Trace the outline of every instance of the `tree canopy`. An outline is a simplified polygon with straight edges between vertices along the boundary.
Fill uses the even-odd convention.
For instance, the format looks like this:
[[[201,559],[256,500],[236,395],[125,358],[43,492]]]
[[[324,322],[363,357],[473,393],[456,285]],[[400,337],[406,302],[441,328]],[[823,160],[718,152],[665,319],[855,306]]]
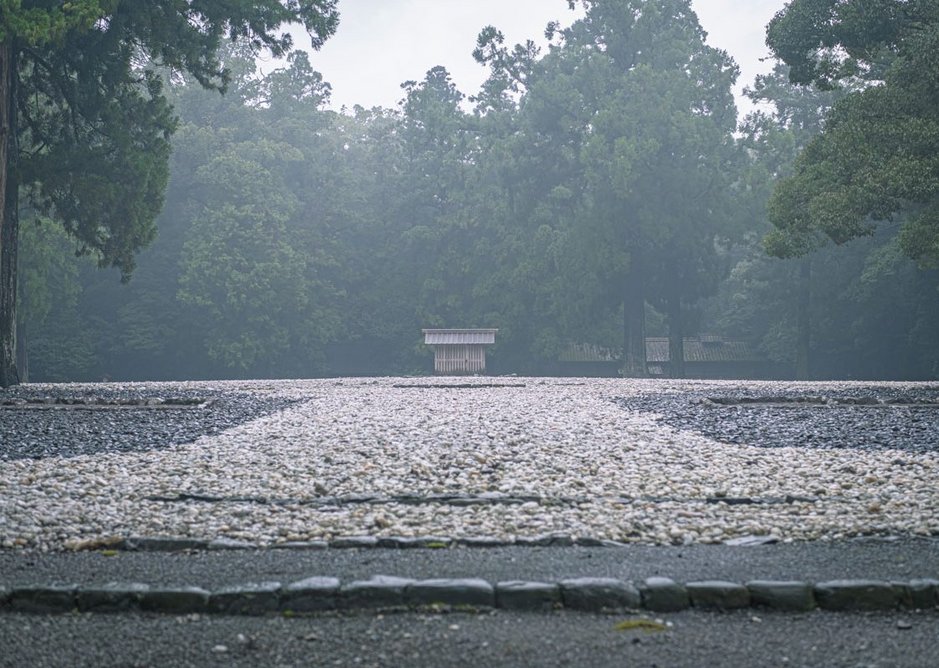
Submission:
[[[0,124],[5,129],[0,157],[0,194],[4,196],[0,257],[0,387],[17,381],[14,356],[18,196],[23,191],[29,204],[47,218],[57,220],[79,244],[79,252],[93,254],[102,266],[118,266],[126,278],[133,269],[135,254],[155,237],[154,221],[161,208],[168,174],[169,139],[177,124],[164,93],[164,76],[185,73],[206,87],[225,91],[231,76],[218,55],[223,40],[240,40],[252,54],[264,48],[276,57],[286,55],[294,44],[287,25],[303,24],[316,48],[335,30],[338,19],[335,0],[208,0],[194,4],[169,1],[76,0],[68,3],[28,0],[0,4]]]
[[[761,240],[772,228],[767,205],[776,181],[800,173],[796,156],[830,125],[828,112],[873,82],[853,77],[828,90],[792,83],[784,65],[752,82],[749,93],[758,107],[737,126],[731,86],[737,70],[726,54],[709,46],[687,1],[596,0],[569,27],[549,26],[549,46],[509,45],[496,26],[481,30],[475,55],[490,75],[477,92],[459,90],[446,68],[430,66],[424,76],[402,84],[402,102],[395,108],[328,109],[330,87],[304,52],[293,52],[272,71],[259,71],[251,41],[225,42],[215,58],[228,77],[223,97],[183,72],[160,79],[174,125],[164,207],[155,222],[160,234],[136,256],[132,281],[120,284],[121,266],[97,269],[101,256],[73,257],[64,227],[50,224],[50,210],[24,200],[21,336],[34,380],[241,378],[420,373],[432,369],[430,353],[420,345],[422,327],[497,327],[500,333],[488,359],[491,372],[566,374],[559,357],[575,343],[590,344],[641,364],[645,336],[716,334],[753,343],[786,374],[797,368],[805,377],[934,378],[939,374],[939,311],[934,307],[939,271],[918,267],[903,251],[896,225],[876,225],[871,234],[835,246],[814,228],[801,258],[767,257]]]
[[[770,217],[776,228],[767,238],[769,252],[779,256],[803,255],[825,239],[841,244],[858,237],[873,234],[878,223],[900,224],[899,246],[910,257],[924,263],[939,263],[939,32],[939,5],[929,0],[794,0],[773,19],[768,29],[768,42],[774,54],[789,65],[793,82],[829,87],[844,85],[857,88],[832,108],[822,133],[808,145],[796,163],[794,174],[779,185],[770,203]]]

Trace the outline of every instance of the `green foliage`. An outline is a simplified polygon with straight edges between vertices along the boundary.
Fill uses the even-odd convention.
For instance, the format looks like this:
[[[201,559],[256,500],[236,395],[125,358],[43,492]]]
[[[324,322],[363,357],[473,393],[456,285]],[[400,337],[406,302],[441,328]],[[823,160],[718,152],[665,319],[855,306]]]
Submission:
[[[792,82],[802,84],[816,83],[823,89],[832,88],[841,80],[859,75],[868,78],[876,76],[883,60],[908,50],[911,33],[936,20],[936,7],[932,0],[794,0],[777,14],[767,27],[767,42],[775,57],[790,66]]]
[[[624,349],[644,349],[641,327],[628,324],[642,319],[644,300],[670,312],[670,328],[680,342],[684,318],[681,310],[715,289],[721,270],[715,263],[715,238],[737,233],[729,215],[737,154],[733,134],[737,120],[732,91],[738,69],[726,53],[705,45],[705,35],[687,1],[677,0],[646,2],[623,0],[615,2],[583,2],[586,16],[558,34],[560,39],[530,78],[522,115],[531,114],[531,123],[542,134],[553,137],[560,154],[553,159],[559,164],[570,164],[580,189],[566,224],[574,226],[571,238],[590,245],[579,257],[597,272],[595,302],[624,315]]]
[[[878,222],[904,217],[899,243],[908,256],[925,264],[939,262],[939,87],[939,13],[934,2],[898,2],[863,0],[848,2],[796,0],[777,16],[769,29],[769,45],[792,66],[792,80],[829,86],[851,74],[866,80],[869,85],[844,97],[832,110],[821,133],[798,158],[793,176],[780,184],[770,204],[770,218],[777,229],[766,239],[769,251],[780,258],[803,254],[812,248],[811,238],[822,235],[838,244],[873,233]]]
[[[744,121],[742,142],[750,161],[743,175],[753,230],[741,244],[725,250],[734,268],[704,309],[704,326],[713,332],[755,340],[772,359],[795,366],[799,347],[800,297],[808,296],[808,308],[805,326],[809,339],[809,376],[816,378],[934,378],[939,354],[934,338],[924,333],[935,326],[937,314],[932,305],[939,280],[934,272],[918,270],[902,251],[896,225],[875,227],[868,236],[833,247],[821,232],[808,225],[802,235],[776,229],[770,231],[765,244],[788,244],[799,258],[784,260],[765,256],[760,238],[768,228],[766,202],[779,207],[786,185],[771,197],[774,178],[791,175],[800,151],[823,129],[828,112],[837,101],[850,95],[850,90],[823,91],[790,83],[787,68],[780,66],[773,73],[759,78],[748,94],[765,110],[753,114]],[[807,280],[802,276],[802,263],[811,265]],[[791,203],[790,214],[802,205],[796,200]]]
[[[25,156],[20,163],[20,178],[32,205],[44,214],[60,220],[66,231],[80,242],[82,252],[96,255],[101,266],[117,265],[127,277],[134,267],[134,254],[155,237],[154,221],[161,208],[168,174],[169,138],[176,125],[169,106],[162,96],[162,82],[150,72],[114,81],[106,76],[98,87],[77,76],[63,86],[53,81],[49,71],[33,66],[23,81],[34,93],[23,106],[21,117],[26,125],[19,139],[28,146],[43,147]],[[57,70],[68,65],[58,62],[50,66]],[[69,113],[74,107],[82,110],[81,114]]]
[[[114,10],[119,0],[71,0],[67,2],[23,2],[23,0],[0,0],[0,42],[16,38],[32,45],[41,45],[60,40],[72,31],[84,31],[90,29],[98,21]]]
[[[224,38],[241,38],[250,55],[265,47],[275,56],[285,54],[292,46],[291,36],[278,33],[288,22],[300,21],[309,31],[316,46],[336,27],[335,0],[284,3],[274,0],[259,3],[216,1],[180,5],[172,2],[68,2],[48,9],[45,3],[6,3],[12,8],[3,14],[6,27],[17,39],[28,38],[22,54],[18,99],[23,126],[19,140],[25,151],[20,168],[22,185],[27,186],[34,206],[63,223],[67,231],[81,242],[82,251],[96,255],[101,266],[118,266],[127,278],[134,267],[134,254],[154,239],[154,220],[161,209],[168,174],[169,138],[177,125],[164,94],[162,80],[154,71],[140,67],[142,63],[186,71],[206,87],[225,89],[232,75],[219,58],[219,46]],[[46,39],[31,38],[18,30],[42,25]]]
[[[19,274],[21,334],[32,358],[29,371],[32,376],[53,381],[85,376],[92,370],[95,361],[94,336],[91,323],[82,318],[81,309],[82,286],[80,280],[81,270],[87,263],[76,257],[74,241],[69,239],[61,227],[48,220],[28,219],[22,227],[20,241]]]
[[[648,632],[661,632],[669,629],[664,623],[658,621],[645,618],[630,618],[617,623],[613,628],[618,631],[627,631],[640,630]]]
[[[79,267],[74,257],[74,246],[60,228],[50,221],[37,218],[27,221],[21,230],[19,267],[21,279],[19,283],[20,295],[20,316],[37,325],[42,325],[57,306],[75,306],[81,288],[77,283]]]
[[[275,377],[429,372],[432,357],[420,343],[422,326],[499,327],[489,370],[520,373],[553,373],[559,353],[572,341],[622,348],[629,272],[639,266],[648,280],[639,294],[649,334],[662,335],[679,324],[757,342],[772,358],[791,365],[797,358],[802,260],[768,258],[761,241],[769,229],[767,206],[776,179],[799,173],[793,161],[821,130],[827,110],[857,86],[824,92],[790,84],[785,67],[755,80],[749,93],[764,111],[747,117],[737,136],[731,87],[737,70],[724,52],[708,47],[687,1],[596,0],[568,30],[551,26],[552,41],[542,54],[530,41],[510,48],[496,28],[482,30],[475,55],[491,76],[468,101],[442,67],[403,85],[404,99],[397,109],[326,110],[330,88],[303,53],[292,54],[273,72],[257,72],[252,41],[225,44],[214,56],[226,96],[204,91],[197,76],[166,74],[159,92],[117,77],[107,90],[128,95],[127,132],[140,117],[153,132],[107,139],[122,158],[109,167],[82,162],[72,177],[38,154],[62,188],[29,190],[42,210],[55,214],[82,187],[120,208],[107,180],[125,177],[115,165],[144,161],[125,175],[142,190],[138,220],[146,220],[163,175],[137,148],[162,146],[161,127],[176,126],[158,237],[135,260],[134,280],[126,285],[69,253],[73,246],[56,227],[26,225],[24,246],[25,308],[34,379]],[[935,272],[919,270],[906,256],[923,205],[836,249],[813,222],[802,237],[789,230],[783,239],[807,252],[812,367],[815,377],[935,377],[939,372]],[[36,130],[67,137],[72,127],[41,105],[27,108]],[[122,235],[116,220],[136,214],[99,212]],[[907,184],[930,184],[896,164]],[[87,139],[106,123],[78,125]],[[102,101],[101,118],[122,118]],[[109,263],[121,268],[121,253],[109,251]],[[134,245],[129,236],[114,249]]]
[[[287,25],[302,24],[316,48],[335,30],[338,21],[337,0],[205,0],[200,2],[95,0],[0,0],[0,48],[9,72],[0,83],[4,125],[13,129],[3,137],[5,188],[1,230],[5,239],[0,260],[0,385],[16,382],[15,356],[17,199],[21,188],[31,206],[44,215],[61,222],[67,232],[79,242],[79,252],[95,256],[100,267],[117,266],[126,281],[134,268],[136,253],[153,240],[167,182],[170,138],[177,124],[164,93],[163,75],[189,75],[205,87],[225,91],[233,74],[221,61],[218,51],[224,40],[240,40],[251,57],[265,49],[276,57],[287,55],[293,46]],[[311,69],[295,56],[292,70],[309,78]],[[297,92],[300,98],[315,92],[316,86]]]

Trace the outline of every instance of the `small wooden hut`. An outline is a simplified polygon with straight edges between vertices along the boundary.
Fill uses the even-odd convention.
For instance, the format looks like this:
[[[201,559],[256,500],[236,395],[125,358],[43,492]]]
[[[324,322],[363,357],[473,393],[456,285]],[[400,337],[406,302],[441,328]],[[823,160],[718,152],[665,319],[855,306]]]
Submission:
[[[424,343],[434,349],[434,370],[436,375],[472,375],[485,373],[486,361],[486,346],[494,344],[497,329],[423,329]]]

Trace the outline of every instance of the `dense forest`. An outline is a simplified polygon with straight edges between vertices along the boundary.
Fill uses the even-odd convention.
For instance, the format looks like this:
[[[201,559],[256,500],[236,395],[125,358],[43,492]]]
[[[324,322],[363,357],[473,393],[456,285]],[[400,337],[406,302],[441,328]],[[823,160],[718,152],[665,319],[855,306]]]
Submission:
[[[549,46],[508,45],[495,27],[481,31],[474,57],[490,74],[481,89],[469,95],[456,89],[444,67],[432,67],[421,81],[404,82],[398,108],[328,110],[330,89],[304,51],[296,51],[275,71],[260,73],[252,50],[235,41],[218,54],[232,76],[224,96],[183,75],[166,75],[163,84],[178,118],[157,238],[137,258],[130,280],[76,251],[75,242],[38,210],[21,210],[19,321],[20,372],[31,381],[311,377],[329,375],[427,373],[432,359],[421,343],[421,327],[492,327],[500,330],[489,364],[495,373],[550,374],[566,345],[585,342],[621,353],[626,373],[644,363],[644,336],[669,336],[674,360],[685,336],[707,333],[750,342],[792,375],[807,378],[919,379],[939,377],[939,276],[933,256],[910,249],[916,221],[894,208],[859,210],[860,219],[881,221],[850,234],[810,231],[777,213],[794,191],[820,183],[800,154],[807,145],[820,152],[819,133],[890,67],[889,61],[821,86],[779,64],[747,87],[756,110],[740,120],[732,93],[738,70],[728,54],[710,45],[687,1],[596,0],[570,27],[548,26]],[[773,191],[784,176],[789,190]]]

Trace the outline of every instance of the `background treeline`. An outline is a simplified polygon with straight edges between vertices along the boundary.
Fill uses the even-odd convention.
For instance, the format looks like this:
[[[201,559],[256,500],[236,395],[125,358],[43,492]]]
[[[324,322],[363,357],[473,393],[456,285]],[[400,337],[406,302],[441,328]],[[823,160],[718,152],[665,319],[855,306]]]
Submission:
[[[766,255],[767,206],[775,180],[790,173],[798,151],[821,129],[824,115],[841,93],[794,86],[781,66],[752,84],[749,94],[759,109],[738,123],[732,90],[738,71],[726,53],[709,47],[693,13],[668,10],[674,2],[589,3],[585,18],[556,33],[544,53],[529,44],[508,48],[495,29],[483,30],[475,56],[491,73],[485,85],[470,99],[456,89],[444,68],[432,68],[422,81],[406,83],[397,109],[326,110],[329,89],[303,52],[295,52],[281,69],[261,75],[250,52],[233,45],[221,55],[234,76],[224,97],[183,78],[166,77],[180,125],[173,141],[170,178],[156,241],[140,255],[130,283],[76,253],[60,228],[25,210],[21,233],[19,339],[27,358],[29,380],[180,379],[423,373],[432,369],[431,355],[420,344],[422,327],[497,327],[500,331],[489,364],[496,373],[550,373],[566,343],[589,342],[622,351],[644,335],[713,333],[754,342],[769,356],[808,378],[934,378],[939,376],[939,272],[918,266],[900,250],[897,222],[841,246],[822,245],[801,259],[781,260]]]

